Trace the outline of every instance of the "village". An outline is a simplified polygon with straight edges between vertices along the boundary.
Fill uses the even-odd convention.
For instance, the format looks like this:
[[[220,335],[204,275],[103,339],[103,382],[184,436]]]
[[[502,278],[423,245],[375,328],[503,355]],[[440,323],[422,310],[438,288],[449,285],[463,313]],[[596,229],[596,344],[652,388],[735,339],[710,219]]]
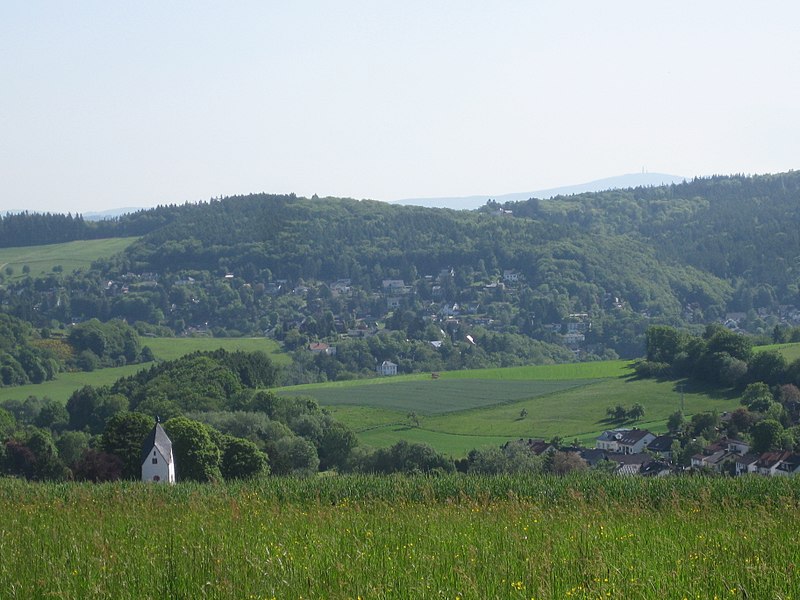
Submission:
[[[561,446],[556,440],[548,442],[543,439],[533,439],[521,440],[532,454],[538,456],[558,452],[573,454],[581,459],[587,467],[601,469],[623,476],[636,475],[650,477],[660,477],[685,473],[737,476],[752,474],[767,476],[787,476],[800,473],[800,454],[788,450],[753,453],[750,442],[734,437],[722,437],[691,456],[688,466],[681,466],[676,459],[681,447],[679,439],[670,434],[657,435],[645,429],[617,428],[603,431],[596,439],[594,448],[587,448],[579,445]]]

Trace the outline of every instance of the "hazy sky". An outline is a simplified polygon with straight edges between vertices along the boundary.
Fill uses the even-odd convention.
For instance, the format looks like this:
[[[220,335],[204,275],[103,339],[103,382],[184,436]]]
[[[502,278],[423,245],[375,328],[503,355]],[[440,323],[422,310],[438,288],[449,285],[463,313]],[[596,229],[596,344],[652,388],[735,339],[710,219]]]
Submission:
[[[643,170],[683,175],[778,172],[800,167],[800,4],[795,0],[763,2],[706,1],[439,1],[155,2],[3,0],[0,4],[0,211],[22,208],[62,212],[175,203],[250,192],[313,194],[382,199],[517,192],[565,185]]]

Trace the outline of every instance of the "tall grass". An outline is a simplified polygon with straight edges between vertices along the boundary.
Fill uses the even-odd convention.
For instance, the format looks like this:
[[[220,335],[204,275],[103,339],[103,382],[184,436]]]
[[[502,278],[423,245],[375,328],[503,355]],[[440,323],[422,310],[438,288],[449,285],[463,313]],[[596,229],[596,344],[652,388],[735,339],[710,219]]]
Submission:
[[[652,480],[605,477],[466,477],[420,478],[352,476],[301,480],[276,478],[260,483],[219,486],[118,484],[110,485],[38,485],[12,481],[0,481],[0,596],[7,598],[594,598],[796,598],[800,587],[794,574],[800,549],[796,534],[800,520],[800,483],[795,479],[728,479],[676,478]]]

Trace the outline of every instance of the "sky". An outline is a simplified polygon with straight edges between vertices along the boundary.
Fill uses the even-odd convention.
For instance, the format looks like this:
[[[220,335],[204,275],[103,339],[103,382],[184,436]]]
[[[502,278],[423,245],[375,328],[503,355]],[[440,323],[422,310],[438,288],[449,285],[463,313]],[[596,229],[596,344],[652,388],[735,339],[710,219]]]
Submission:
[[[644,170],[692,177],[717,174],[782,172],[800,167],[800,3],[790,0],[761,3],[726,0],[614,1],[437,1],[157,2],[4,0],[0,5],[0,212],[17,209],[75,213],[123,207],[144,207],[258,192],[396,200],[401,198],[510,193],[564,186]]]

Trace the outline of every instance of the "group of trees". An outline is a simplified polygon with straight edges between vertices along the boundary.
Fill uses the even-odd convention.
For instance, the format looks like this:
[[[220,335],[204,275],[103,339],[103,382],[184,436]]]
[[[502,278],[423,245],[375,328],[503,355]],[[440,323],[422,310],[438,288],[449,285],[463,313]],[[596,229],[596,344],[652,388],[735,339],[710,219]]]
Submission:
[[[645,360],[637,362],[636,371],[640,376],[673,377],[687,377],[720,387],[741,388],[750,383],[762,382],[770,386],[790,383],[800,386],[800,359],[789,364],[781,353],[774,350],[754,351],[752,337],[731,331],[721,325],[711,324],[706,327],[702,336],[694,336],[672,327],[664,326],[653,326],[648,329],[646,335],[647,352]]]
[[[701,451],[703,447],[723,434],[731,436],[743,435],[752,441],[752,450],[757,453],[782,449],[800,449],[800,359],[789,363],[782,354],[773,350],[755,351],[750,338],[716,325],[709,325],[702,336],[694,336],[671,327],[662,326],[652,327],[647,331],[647,358],[636,365],[638,375],[672,378],[684,377],[724,389],[732,388],[741,395],[742,406],[731,413],[730,417],[723,422],[716,413],[698,413],[687,422],[679,411],[675,413],[666,422],[670,431],[679,435],[683,441],[682,459],[687,465],[692,454]]]
[[[149,348],[141,346],[140,339],[136,330],[123,321],[115,320],[103,323],[96,319],[72,327],[67,336],[55,336],[47,327],[36,331],[30,323],[0,312],[0,386],[15,386],[52,380],[58,371],[71,370],[91,371],[99,367],[124,365],[130,363],[153,360],[153,356]]]

